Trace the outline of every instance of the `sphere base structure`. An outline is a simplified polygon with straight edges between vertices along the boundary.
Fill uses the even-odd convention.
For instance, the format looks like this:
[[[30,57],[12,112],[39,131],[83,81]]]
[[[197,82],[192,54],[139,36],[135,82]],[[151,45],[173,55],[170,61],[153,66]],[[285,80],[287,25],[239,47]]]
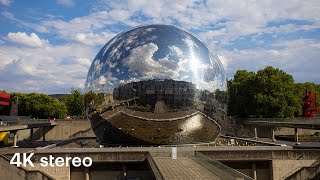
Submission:
[[[99,115],[93,116],[90,119],[93,124],[93,130],[97,136],[99,144],[108,146],[127,145],[168,145],[189,144],[193,144],[203,142],[213,142],[220,132],[220,127],[217,123],[200,112],[192,112],[188,111],[184,112],[180,112],[181,116],[172,118],[160,119],[154,119],[150,117],[151,113],[146,113],[138,115],[128,109],[118,109],[111,112],[106,112]],[[178,113],[169,113],[167,114],[162,114],[162,116],[171,116]]]

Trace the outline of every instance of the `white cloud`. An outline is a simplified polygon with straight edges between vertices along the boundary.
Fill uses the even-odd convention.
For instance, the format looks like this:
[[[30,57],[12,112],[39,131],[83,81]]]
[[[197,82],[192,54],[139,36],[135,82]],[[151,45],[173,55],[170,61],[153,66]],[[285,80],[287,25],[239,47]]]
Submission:
[[[57,3],[62,5],[69,6],[73,6],[74,5],[74,1],[72,0],[57,0]]]
[[[10,46],[0,46],[0,87],[10,91],[32,92],[53,93],[64,93],[69,92],[71,88],[83,88],[85,79],[91,62],[92,57],[96,54],[96,50],[87,46],[78,44],[71,44],[57,45],[47,44],[46,48],[31,48],[23,46],[22,47]],[[61,63],[62,60],[67,60],[69,63]]]
[[[7,19],[13,22],[14,24],[15,22],[18,26],[22,26],[27,28],[30,29],[36,30],[38,32],[45,33],[49,32],[47,28],[45,26],[34,23],[33,23],[19,19],[14,16],[15,15],[9,12],[5,11],[0,13],[2,14],[1,15]]]
[[[107,83],[107,79],[103,76],[100,76],[99,79],[99,84],[102,85],[106,84]]]
[[[315,0],[313,1],[297,1],[283,0],[280,4],[277,0],[265,1],[253,1],[249,0],[245,1],[221,0],[193,1],[195,0],[182,1],[170,1],[170,3],[164,0],[155,2],[143,0],[127,0],[120,3],[107,3],[114,9],[127,9],[131,15],[138,12],[150,18],[146,21],[141,23],[167,23],[172,24],[176,22],[186,29],[200,29],[201,31],[206,30],[201,38],[208,40],[209,42],[216,41],[220,43],[226,44],[235,39],[245,36],[258,33],[280,33],[284,28],[291,32],[293,31],[319,28],[316,24],[300,26],[300,25],[294,28],[282,26],[268,29],[266,29],[269,22],[276,21],[281,21],[290,19],[306,21],[319,24],[320,17],[317,15],[320,10],[320,2]]]
[[[218,55],[218,57],[220,60],[225,70],[227,69],[228,65],[228,59],[222,55]]]
[[[14,43],[31,47],[42,47],[49,43],[49,41],[47,40],[40,39],[35,33],[31,33],[30,36],[28,35],[24,32],[19,32],[15,33],[10,32],[7,36],[8,40]]]
[[[153,54],[158,50],[158,46],[157,45],[153,43],[149,43],[142,46],[137,47],[133,49],[132,49],[131,53],[128,57],[124,63],[128,66],[131,72],[136,74],[137,75],[142,75],[143,78],[150,78],[154,77],[161,78],[170,78],[174,79],[178,74],[180,68],[178,62],[176,62],[167,58],[165,58],[157,60],[157,61],[153,59]]]
[[[11,4],[12,0],[0,0],[0,4],[7,6],[9,6]]]
[[[219,45],[228,45],[234,40],[245,36],[266,33],[270,34],[287,33],[304,30],[311,30],[319,28],[320,24],[320,17],[317,15],[320,10],[320,1],[297,1],[283,0],[280,4],[277,0],[265,1],[252,1],[212,0],[208,0],[204,2],[192,0],[182,1],[170,1],[170,4],[165,0],[156,1],[138,0],[128,0],[124,1],[104,1],[106,4],[99,4],[97,10],[86,16],[79,17],[66,21],[56,20],[44,21],[42,25],[46,28],[54,30],[61,37],[68,40],[76,41],[90,45],[97,45],[102,44],[102,39],[109,39],[114,33],[103,34],[105,28],[118,23],[133,26],[149,23],[162,23],[173,24],[177,23],[187,29],[197,29],[203,32],[199,34],[202,39],[206,40],[208,44],[213,45],[219,43]],[[287,24],[276,27],[267,27],[269,22],[287,20],[290,19],[306,21],[312,24],[308,25]],[[137,14],[146,16],[147,18],[139,18]]]
[[[185,65],[186,60],[182,59],[178,62],[175,61],[166,57],[156,60],[153,59],[153,54],[158,50],[158,46],[156,44],[150,43],[132,49],[131,53],[125,61],[124,64],[128,66],[131,72],[136,74],[137,75],[142,75],[143,78],[153,77],[162,78],[167,78],[174,79],[178,76],[180,71],[184,71],[185,69],[186,63]]]
[[[86,66],[86,67],[90,67],[91,63],[91,60],[87,58],[78,58],[76,61],[80,64]]]
[[[78,33],[74,35],[76,36],[71,37],[71,39],[77,42],[83,43],[84,44],[93,46],[96,45],[100,45],[104,44],[110,39],[116,35],[117,34],[111,33],[103,32],[101,33]]]
[[[178,59],[174,58],[175,60],[169,59],[170,55],[163,58],[156,60],[152,58],[154,54],[158,49],[158,45],[151,43],[134,48],[126,60],[125,58],[124,63],[136,77],[139,77],[139,80],[143,80],[153,78],[183,80],[193,82],[199,86],[197,87],[201,89],[212,90],[217,88],[221,89],[225,89],[225,85],[223,79],[226,77],[220,77],[217,70],[221,70],[219,66],[215,64],[211,66],[203,63],[199,60],[195,59],[183,59],[182,55]],[[177,49],[171,46],[171,53],[176,53]],[[189,44],[196,47],[196,45],[190,41],[185,41]],[[137,80],[135,77],[133,80]],[[219,83],[222,82],[222,84]]]
[[[233,75],[237,70],[244,69],[251,71],[256,71],[262,69],[266,66],[271,66],[279,68],[285,71],[293,76],[295,80],[299,82],[304,81],[309,81],[313,82],[320,83],[319,75],[319,71],[320,61],[317,59],[320,55],[320,42],[315,41],[308,39],[301,39],[297,40],[289,40],[280,42],[273,45],[274,49],[246,50],[221,51],[222,56],[228,59],[228,67],[227,65],[228,79],[233,78]]]
[[[170,45],[169,48],[171,51],[173,53],[179,56],[180,56],[184,53],[182,51],[179,47],[171,45]]]
[[[44,21],[42,25],[49,29],[50,29],[56,33],[61,37],[67,40],[77,41],[83,43],[90,45],[97,45],[102,44],[102,41],[105,41],[115,35],[115,33],[103,31],[106,26],[115,24],[119,22],[126,21],[130,16],[129,11],[119,10],[110,11],[100,11],[92,13],[88,16],[78,17],[73,19],[69,21],[56,20]]]
[[[154,70],[160,68],[160,64],[154,60],[152,58],[153,54],[158,50],[158,46],[152,43],[138,47],[134,48],[131,52],[131,53],[125,62],[125,63],[129,68],[132,73],[135,73],[139,75],[148,76],[153,76],[155,72]],[[140,63],[138,64],[137,62],[141,62],[141,65]]]

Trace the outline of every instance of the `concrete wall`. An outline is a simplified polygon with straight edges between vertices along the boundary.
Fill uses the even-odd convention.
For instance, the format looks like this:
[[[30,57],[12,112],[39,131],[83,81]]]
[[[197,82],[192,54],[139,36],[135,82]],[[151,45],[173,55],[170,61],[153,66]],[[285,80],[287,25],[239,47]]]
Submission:
[[[275,135],[294,135],[295,131],[294,133],[294,128],[280,128],[275,131]],[[303,129],[302,129],[298,129],[298,134],[301,135],[312,135],[316,133],[316,132],[320,132],[320,130]]]
[[[221,133],[224,134],[233,136],[238,137],[242,137],[251,138],[255,136],[254,132],[254,128],[256,127],[257,129],[258,137],[271,137],[271,128],[269,127],[259,127],[250,125],[244,125],[237,121],[229,117],[230,118],[227,118],[225,122],[219,122],[221,126]]]
[[[70,180],[86,180],[85,168],[81,166],[82,167],[74,168],[76,167],[71,167],[70,170]]]
[[[91,124],[89,120],[57,120],[57,125],[51,128],[48,127],[45,129],[46,135],[45,137],[46,141],[55,140],[64,140],[81,136],[95,136],[93,132],[90,128],[91,128]],[[29,139],[30,137],[30,129],[26,129],[28,130],[19,130],[18,133],[18,141],[20,140]],[[43,128],[34,128],[33,132],[33,140],[40,140],[42,137],[43,132]]]
[[[277,179],[285,179],[303,167],[307,167],[311,165],[311,164],[315,162],[315,160],[285,160],[281,159],[283,160],[272,160],[272,163],[273,179],[279,180]]]

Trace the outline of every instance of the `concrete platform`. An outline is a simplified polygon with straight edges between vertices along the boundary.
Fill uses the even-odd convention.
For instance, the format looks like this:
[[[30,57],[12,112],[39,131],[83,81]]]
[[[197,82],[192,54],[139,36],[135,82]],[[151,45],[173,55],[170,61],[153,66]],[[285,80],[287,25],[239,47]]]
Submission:
[[[101,176],[106,176],[105,167],[116,164],[124,166],[128,165],[128,170],[131,166],[127,163],[148,163],[156,179],[231,179],[230,176],[236,177],[242,179],[249,179],[255,175],[260,179],[279,179],[290,176],[300,169],[312,166],[320,156],[320,150],[297,150],[289,146],[285,147],[277,146],[227,146],[213,147],[207,146],[203,147],[199,147],[177,147],[177,159],[171,159],[172,147],[134,147],[100,148],[73,148],[31,149],[9,148],[0,150],[0,154],[4,155],[9,158],[12,157],[13,153],[20,152],[36,153],[33,160],[37,168],[29,168],[29,170],[40,171],[49,175],[57,179],[72,179],[72,173],[74,169],[65,167],[53,168],[43,168],[38,165],[40,158],[51,155],[55,157],[91,157],[94,165],[92,168],[79,170],[75,173],[95,173],[100,173]],[[220,165],[222,162],[231,162],[230,164],[235,166],[226,168]],[[249,178],[244,178],[238,175],[235,171],[238,171]],[[2,168],[6,169],[7,161],[3,160]],[[112,173],[121,173],[123,170],[112,171]],[[1,176],[3,170],[0,169]]]
[[[168,179],[189,180],[195,180],[202,179],[206,180],[213,179],[221,179],[221,178],[196,162],[190,158],[188,157],[182,157],[177,159],[173,159],[168,157],[155,157],[153,158],[164,178],[164,179]]]

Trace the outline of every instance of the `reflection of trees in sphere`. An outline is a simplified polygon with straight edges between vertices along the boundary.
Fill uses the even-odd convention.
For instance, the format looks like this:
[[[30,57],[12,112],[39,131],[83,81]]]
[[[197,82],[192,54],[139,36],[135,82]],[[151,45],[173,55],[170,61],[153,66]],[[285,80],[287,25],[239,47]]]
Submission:
[[[218,57],[212,54],[202,42],[189,33],[175,27],[166,25],[149,25],[135,28],[117,35],[102,48],[95,58],[89,70],[85,87],[87,91],[86,98],[86,105],[89,116],[98,139],[101,143],[122,144],[134,143],[157,144],[169,144],[192,143],[206,141],[213,141],[219,132],[220,128],[216,121],[220,121],[225,115],[225,99],[226,83],[224,69]],[[108,121],[103,123],[104,119]]]

